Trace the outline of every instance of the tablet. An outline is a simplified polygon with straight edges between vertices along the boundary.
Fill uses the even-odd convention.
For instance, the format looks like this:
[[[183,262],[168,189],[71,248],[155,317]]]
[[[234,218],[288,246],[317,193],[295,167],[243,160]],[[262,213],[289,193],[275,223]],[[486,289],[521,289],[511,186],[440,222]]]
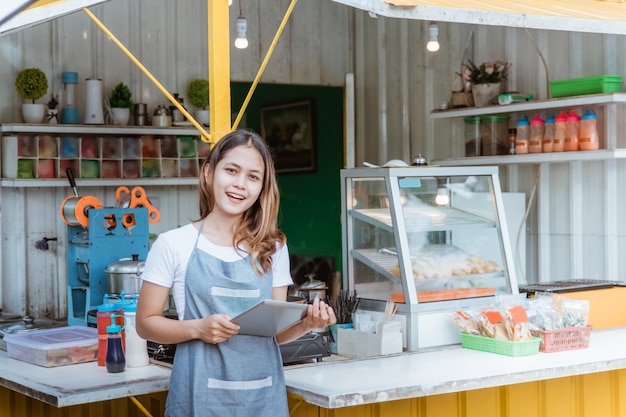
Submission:
[[[232,321],[240,326],[239,334],[253,335],[258,336],[272,336],[281,331],[295,324],[304,318],[307,312],[307,304],[300,304],[291,302],[272,300],[263,300],[247,310],[232,319]]]

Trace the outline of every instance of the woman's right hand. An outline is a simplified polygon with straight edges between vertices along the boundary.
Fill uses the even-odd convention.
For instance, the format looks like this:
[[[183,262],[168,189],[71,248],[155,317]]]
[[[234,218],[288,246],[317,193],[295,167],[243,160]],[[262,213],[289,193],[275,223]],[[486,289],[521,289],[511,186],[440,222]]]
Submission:
[[[207,343],[214,344],[221,343],[227,340],[239,331],[240,326],[232,322],[230,316],[225,314],[215,314],[198,320],[196,328],[198,333],[197,338]]]

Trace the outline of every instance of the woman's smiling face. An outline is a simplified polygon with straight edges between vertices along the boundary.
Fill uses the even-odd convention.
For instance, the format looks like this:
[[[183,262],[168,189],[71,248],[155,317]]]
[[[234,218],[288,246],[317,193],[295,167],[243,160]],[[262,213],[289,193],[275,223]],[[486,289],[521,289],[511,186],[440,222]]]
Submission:
[[[242,214],[256,202],[262,190],[265,171],[263,160],[259,152],[253,146],[239,146],[229,150],[216,166],[212,183],[215,200],[214,210],[218,210],[227,215],[238,216]]]

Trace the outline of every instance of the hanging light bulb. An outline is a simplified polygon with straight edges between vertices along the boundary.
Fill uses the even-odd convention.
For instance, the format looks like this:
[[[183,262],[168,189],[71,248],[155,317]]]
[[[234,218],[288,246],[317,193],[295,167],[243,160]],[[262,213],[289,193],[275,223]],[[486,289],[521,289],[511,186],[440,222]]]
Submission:
[[[232,0],[228,0],[228,6],[231,6],[232,4]]]
[[[446,187],[439,187],[436,194],[435,200],[436,204],[441,206],[445,206],[449,204],[450,199],[448,191]]]
[[[248,41],[246,36],[247,26],[247,20],[243,17],[241,4],[241,0],[239,2],[239,8],[240,14],[237,20],[235,25],[236,31],[235,47],[239,49],[244,49],[248,47]]]
[[[426,49],[431,52],[436,52],[440,49],[440,45],[438,39],[438,27],[437,23],[431,22],[428,27],[429,39],[426,46]]]

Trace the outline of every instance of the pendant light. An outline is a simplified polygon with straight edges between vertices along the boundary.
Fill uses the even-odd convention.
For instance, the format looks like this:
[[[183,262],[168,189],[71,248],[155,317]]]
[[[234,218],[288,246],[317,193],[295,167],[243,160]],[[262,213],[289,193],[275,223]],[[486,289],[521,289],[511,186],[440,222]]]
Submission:
[[[239,9],[240,13],[235,25],[236,31],[235,47],[239,49],[244,49],[248,47],[248,41],[246,36],[247,26],[247,19],[243,16],[242,11],[241,0],[239,0]]]
[[[438,39],[438,26],[436,22],[431,22],[428,27],[428,35],[429,39],[426,45],[427,51],[432,52],[436,52],[440,49],[440,45]]]

